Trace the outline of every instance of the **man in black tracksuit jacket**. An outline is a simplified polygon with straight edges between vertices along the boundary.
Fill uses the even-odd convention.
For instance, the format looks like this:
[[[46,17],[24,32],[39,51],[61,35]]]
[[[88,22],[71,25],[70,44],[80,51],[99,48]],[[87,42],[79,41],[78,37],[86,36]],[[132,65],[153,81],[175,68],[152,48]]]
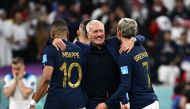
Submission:
[[[120,83],[120,70],[118,64],[118,60],[120,44],[120,41],[115,37],[105,40],[104,28],[102,23],[96,20],[92,20],[91,22],[87,24],[87,29],[88,35],[91,41],[90,45],[82,46],[81,46],[80,42],[74,43],[76,44],[82,48],[85,57],[84,57],[86,61],[85,72],[86,72],[85,77],[85,85],[87,94],[89,99],[88,102],[86,106],[87,109],[95,109],[98,103],[104,102],[115,92],[118,87]],[[120,106],[119,101],[116,103],[109,104],[109,109],[120,109]],[[144,41],[144,37],[142,36],[138,36],[137,34],[136,38],[138,42],[142,42]]]

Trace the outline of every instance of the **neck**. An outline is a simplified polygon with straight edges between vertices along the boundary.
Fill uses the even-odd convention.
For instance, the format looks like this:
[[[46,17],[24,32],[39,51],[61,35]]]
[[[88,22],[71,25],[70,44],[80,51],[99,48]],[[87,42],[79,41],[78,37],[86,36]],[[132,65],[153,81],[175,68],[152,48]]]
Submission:
[[[93,43],[91,44],[99,49],[101,49],[103,45],[104,44],[98,45]]]
[[[86,44],[89,44],[90,43],[89,39],[84,36],[79,36],[78,39],[79,37],[79,42]]]

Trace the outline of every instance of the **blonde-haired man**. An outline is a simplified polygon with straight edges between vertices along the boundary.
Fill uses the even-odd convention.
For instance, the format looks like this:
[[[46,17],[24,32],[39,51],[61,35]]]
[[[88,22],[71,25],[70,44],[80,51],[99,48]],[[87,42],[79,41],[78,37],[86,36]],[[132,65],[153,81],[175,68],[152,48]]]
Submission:
[[[125,52],[121,53],[119,57],[119,64],[121,75],[121,82],[118,88],[114,94],[104,103],[100,103],[96,108],[97,109],[107,109],[107,105],[116,102],[120,97],[124,95],[128,92],[129,97],[130,107],[132,109],[159,109],[159,103],[158,103],[156,94],[155,94],[151,84],[150,75],[150,70],[149,57],[146,51],[142,45],[135,45],[131,51],[129,53]],[[127,18],[123,18],[118,22],[117,33],[118,37],[122,43],[123,42],[128,41],[137,34],[137,23],[133,19]]]

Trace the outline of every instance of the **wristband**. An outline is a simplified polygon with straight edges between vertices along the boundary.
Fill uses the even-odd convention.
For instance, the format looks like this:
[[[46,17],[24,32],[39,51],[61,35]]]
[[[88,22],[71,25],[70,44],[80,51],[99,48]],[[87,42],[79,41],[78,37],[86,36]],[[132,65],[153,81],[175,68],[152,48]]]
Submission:
[[[35,105],[38,103],[36,101],[32,99],[30,105],[36,106]]]
[[[135,42],[138,40],[134,37],[131,37],[131,40]]]

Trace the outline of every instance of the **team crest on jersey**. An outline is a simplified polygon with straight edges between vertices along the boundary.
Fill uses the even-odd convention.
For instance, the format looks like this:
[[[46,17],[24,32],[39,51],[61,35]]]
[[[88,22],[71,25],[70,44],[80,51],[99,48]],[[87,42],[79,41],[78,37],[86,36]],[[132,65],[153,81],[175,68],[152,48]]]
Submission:
[[[128,66],[124,66],[120,67],[121,71],[122,74],[128,74]]]
[[[47,61],[47,54],[44,54],[42,59],[42,63],[48,62]]]

